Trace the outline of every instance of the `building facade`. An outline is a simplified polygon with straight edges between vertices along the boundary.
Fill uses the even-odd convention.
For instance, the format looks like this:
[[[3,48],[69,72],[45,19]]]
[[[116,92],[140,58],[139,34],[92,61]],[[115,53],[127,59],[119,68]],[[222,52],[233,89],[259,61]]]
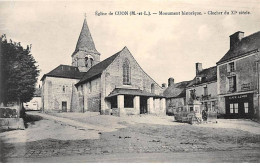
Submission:
[[[43,111],[86,112],[86,111],[101,112],[101,114],[106,114],[119,116],[145,113],[165,115],[166,114],[165,101],[163,94],[163,88],[158,85],[140,66],[126,46],[120,51],[104,60],[100,62],[100,54],[96,49],[85,18],[83,25],[75,50],[72,55],[72,66],[65,65],[61,65],[56,68],[42,77],[42,95]]]
[[[163,89],[151,78],[146,74],[136,61],[128,49],[125,46],[122,50],[110,57],[101,62],[89,70],[76,85],[80,94],[81,94],[79,98],[82,98],[83,103],[81,103],[86,111],[101,111],[102,114],[110,114],[119,116],[126,115],[141,114],[145,113],[154,114],[166,114],[165,102],[165,98],[163,96]]]
[[[174,79],[173,78],[169,78],[168,81],[168,86],[163,93],[166,98],[166,114],[169,115],[174,115],[178,113],[179,112],[184,111],[185,108],[186,110],[186,88],[190,81],[185,81],[177,83],[174,83]]]
[[[228,51],[217,63],[218,86],[219,106],[220,113],[230,118],[259,118],[259,75],[260,71],[259,66],[260,56],[259,52],[260,48],[260,32],[255,33],[244,38],[244,32],[239,31],[230,36],[230,48]]]
[[[202,64],[200,63],[196,63],[196,75],[194,79],[187,85],[186,92],[186,105],[188,112],[193,111],[201,114],[203,110],[204,110],[210,113],[211,112],[216,112],[218,111],[217,92],[217,70],[216,66],[205,69],[202,68]]]

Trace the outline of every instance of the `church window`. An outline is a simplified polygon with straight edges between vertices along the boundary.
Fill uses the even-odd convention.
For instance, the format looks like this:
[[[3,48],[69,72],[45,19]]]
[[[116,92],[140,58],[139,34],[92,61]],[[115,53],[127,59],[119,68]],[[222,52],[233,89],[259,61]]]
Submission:
[[[90,62],[91,68],[93,65],[93,60],[94,59],[90,58]]]
[[[130,69],[131,71],[129,61],[126,59],[123,64],[123,84],[126,85],[130,85],[131,84],[130,81],[130,71],[131,73]]]
[[[88,57],[85,57],[85,65],[87,68],[88,64]]]

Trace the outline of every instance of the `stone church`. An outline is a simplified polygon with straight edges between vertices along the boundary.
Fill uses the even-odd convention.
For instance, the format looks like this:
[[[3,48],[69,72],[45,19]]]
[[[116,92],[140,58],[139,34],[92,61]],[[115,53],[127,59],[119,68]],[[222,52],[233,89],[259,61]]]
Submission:
[[[163,96],[163,88],[156,83],[139,65],[127,47],[125,47],[121,50],[113,55],[102,61],[100,61],[101,55],[96,48],[85,18],[78,40],[75,51],[71,54],[72,60],[72,66],[60,65],[48,73],[43,75],[41,79],[42,83],[42,108],[44,112],[54,111],[61,112],[85,112],[89,111],[96,112],[103,114],[119,116],[139,114],[149,114],[166,115],[166,106],[165,99]]]

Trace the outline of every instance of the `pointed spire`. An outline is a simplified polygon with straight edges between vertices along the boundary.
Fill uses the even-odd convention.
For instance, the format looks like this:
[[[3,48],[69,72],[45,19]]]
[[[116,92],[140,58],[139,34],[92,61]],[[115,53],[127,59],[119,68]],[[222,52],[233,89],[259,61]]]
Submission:
[[[94,53],[100,55],[100,53],[96,50],[95,45],[90,32],[87,24],[86,18],[86,14],[85,13],[85,17],[82,29],[81,30],[78,40],[75,51],[74,51],[73,55],[79,51],[83,51],[91,53]]]

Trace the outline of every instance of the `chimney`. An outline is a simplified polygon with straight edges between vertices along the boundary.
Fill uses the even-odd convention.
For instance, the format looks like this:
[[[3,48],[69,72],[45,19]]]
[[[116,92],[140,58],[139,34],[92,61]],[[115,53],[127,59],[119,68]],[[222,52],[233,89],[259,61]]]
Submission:
[[[174,85],[174,78],[170,77],[168,80],[168,86]]]
[[[199,72],[203,70],[202,67],[202,63],[197,63],[195,64],[196,68],[196,74],[197,76]]]
[[[234,48],[235,45],[240,41],[241,41],[244,36],[244,32],[240,31],[237,32],[229,36],[230,38],[230,49]]]
[[[163,83],[162,86],[162,88],[166,88],[167,87],[166,83]]]

